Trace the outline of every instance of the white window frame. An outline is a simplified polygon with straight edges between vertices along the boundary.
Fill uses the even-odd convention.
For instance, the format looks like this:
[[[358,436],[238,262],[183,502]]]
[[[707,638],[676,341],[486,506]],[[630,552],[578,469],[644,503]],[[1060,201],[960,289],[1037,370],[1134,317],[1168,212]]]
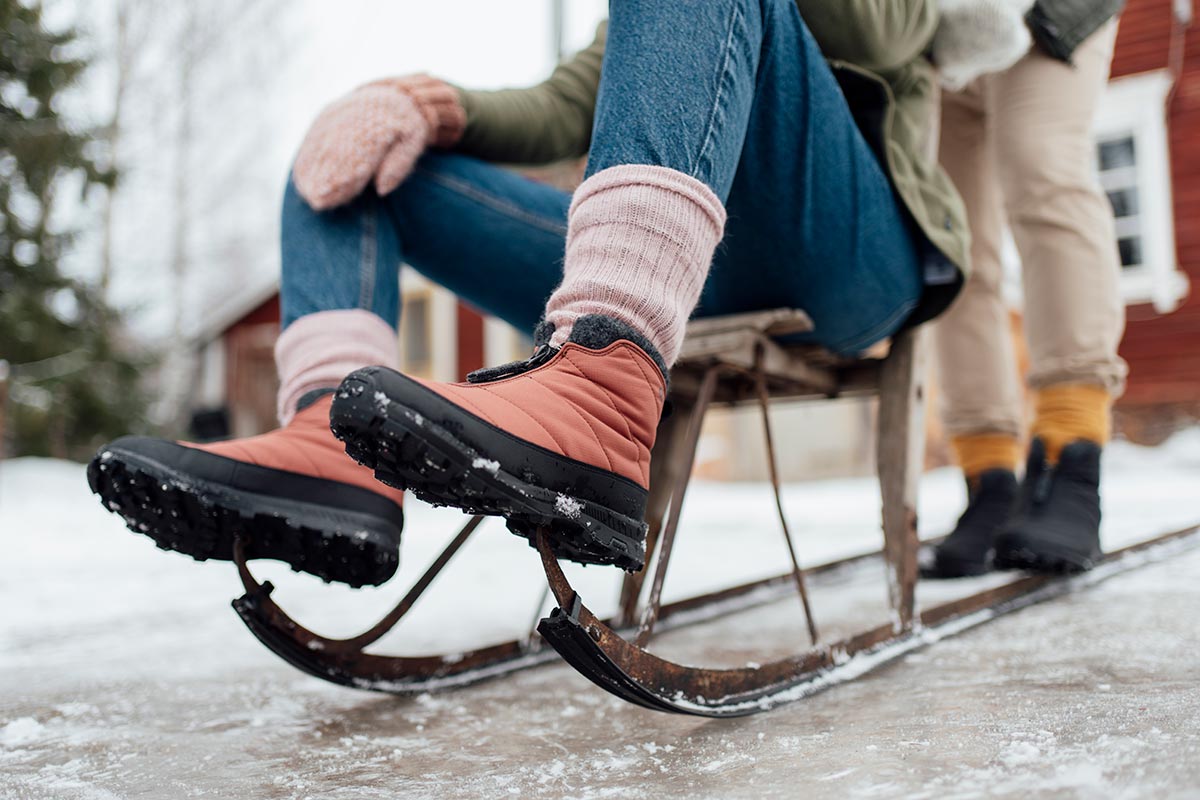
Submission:
[[[1151,303],[1158,313],[1168,313],[1178,308],[1188,293],[1189,283],[1186,274],[1179,270],[1176,257],[1170,159],[1166,118],[1166,102],[1172,79],[1165,69],[1116,79],[1110,82],[1097,111],[1093,131],[1097,140],[1130,137],[1134,140],[1136,184],[1138,197],[1138,225],[1142,248],[1142,266],[1122,268],[1121,291],[1126,304]]]

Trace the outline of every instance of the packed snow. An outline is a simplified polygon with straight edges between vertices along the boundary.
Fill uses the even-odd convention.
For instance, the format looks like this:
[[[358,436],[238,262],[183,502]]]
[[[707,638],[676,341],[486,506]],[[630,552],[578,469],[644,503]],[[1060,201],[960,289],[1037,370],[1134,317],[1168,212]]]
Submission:
[[[494,476],[498,474],[500,466],[499,461],[491,460],[481,457],[475,457],[472,463],[472,467],[477,470],[482,470]]]
[[[583,506],[581,502],[577,499],[561,493],[556,496],[555,507],[556,512],[568,519],[578,519],[582,512]]]
[[[1200,552],[1190,551],[908,654],[893,665],[769,714],[718,722],[646,712],[607,696],[563,665],[546,666],[453,693],[397,698],[335,687],[299,673],[257,644],[227,605],[242,589],[230,563],[196,563],[129,531],[88,492],[81,465],[26,459],[0,463],[0,746],[0,798],[225,797],[736,797],[849,796],[963,797],[1036,795],[1186,797],[1200,785],[1200,678],[1195,668],[1200,638],[1194,619],[1200,603]],[[484,524],[402,626],[373,649],[378,652],[451,653],[524,634],[546,605],[537,554],[495,520]],[[669,600],[786,570],[787,559],[767,484],[696,483],[691,489],[665,593]],[[1116,442],[1106,452],[1104,541],[1108,549],[1200,520],[1200,430],[1191,430],[1152,450]],[[387,586],[355,592],[264,562],[253,564],[255,574],[276,584],[276,600],[299,620],[327,635],[357,634],[385,613],[465,519],[459,514],[409,500],[401,575]],[[784,501],[804,565],[879,548],[878,489],[870,479],[788,485]],[[663,637],[664,653],[695,662],[744,663],[792,649],[805,643],[795,599]],[[813,586],[817,619],[828,638],[886,619],[882,575],[866,572]],[[945,532],[964,501],[961,479],[950,469],[925,476],[919,509],[924,537]],[[612,569],[571,567],[567,573],[595,612],[611,613],[619,577]],[[921,601],[929,604],[1000,581],[996,577],[921,586]]]

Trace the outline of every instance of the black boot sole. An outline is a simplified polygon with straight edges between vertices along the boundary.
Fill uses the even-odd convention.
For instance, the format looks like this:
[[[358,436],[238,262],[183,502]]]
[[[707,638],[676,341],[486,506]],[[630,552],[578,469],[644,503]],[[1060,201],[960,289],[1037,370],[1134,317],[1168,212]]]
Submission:
[[[613,565],[628,571],[639,571],[644,563],[645,522],[580,493],[554,489],[555,480],[527,465],[532,461],[570,485],[571,475],[595,470],[518,440],[490,426],[406,377],[369,368],[352,374],[338,387],[331,410],[331,428],[354,460],[374,470],[377,478],[387,485],[409,491],[430,504],[459,508],[467,513],[505,517],[509,530],[535,544],[538,529],[549,527],[555,556],[582,564]],[[495,446],[477,448],[449,429],[463,430],[469,425],[477,437],[490,437]],[[501,464],[523,459],[526,466],[520,478]],[[499,449],[516,454],[512,459],[497,456]],[[413,409],[401,396],[421,405]],[[609,474],[603,481],[617,480]]]
[[[950,579],[972,577],[976,577],[987,574],[993,571],[993,564],[992,559],[963,559],[938,551],[935,547],[931,565],[920,567],[920,577],[928,579]]]
[[[398,544],[403,521],[402,511],[391,501],[360,488],[317,479],[245,464],[167,442],[130,437],[107,446],[90,462],[87,472],[90,487],[108,509],[121,516],[132,531],[148,536],[162,549],[179,552],[198,560],[233,560],[234,538],[242,537],[247,559],[273,559],[287,563],[292,569],[356,588],[385,582],[394,575],[398,566]],[[251,491],[173,468],[145,451],[151,449],[179,448],[192,451],[181,455],[217,468],[237,464],[230,473],[307,499]],[[333,491],[346,496],[346,506],[310,500]],[[362,510],[364,505],[379,513]]]
[[[1040,541],[1034,544],[1018,540],[1006,542],[1002,540],[997,543],[995,567],[1000,570],[1025,570],[1033,572],[1049,574],[1073,574],[1091,570],[1104,556],[1099,549],[1083,552],[1078,548],[1060,545],[1046,541]]]

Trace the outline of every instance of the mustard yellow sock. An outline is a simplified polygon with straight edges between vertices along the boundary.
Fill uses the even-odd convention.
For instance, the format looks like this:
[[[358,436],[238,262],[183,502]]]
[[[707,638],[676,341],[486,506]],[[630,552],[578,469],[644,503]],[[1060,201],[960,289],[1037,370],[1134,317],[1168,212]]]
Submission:
[[[1111,396],[1104,387],[1092,384],[1058,384],[1037,390],[1035,401],[1035,418],[1032,430],[1033,436],[1041,438],[1046,447],[1047,461],[1056,464],[1063,447],[1077,440],[1086,440],[1103,447],[1110,437],[1111,425],[1110,416]]]
[[[1018,438],[1010,434],[998,433],[977,433],[953,437],[951,442],[959,464],[968,480],[972,480],[987,470],[1000,469],[1015,471],[1021,457]]]

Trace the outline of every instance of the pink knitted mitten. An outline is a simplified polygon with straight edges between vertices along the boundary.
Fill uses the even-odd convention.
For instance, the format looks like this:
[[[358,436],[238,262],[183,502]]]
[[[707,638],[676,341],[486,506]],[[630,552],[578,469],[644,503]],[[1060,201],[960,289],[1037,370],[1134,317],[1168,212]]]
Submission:
[[[301,146],[293,168],[293,180],[298,192],[314,210],[321,211],[341,205],[358,196],[374,177],[382,194],[395,189],[408,174],[428,143],[430,136],[430,124],[412,97],[391,82],[382,81],[362,86],[328,106],[311,126]]]

